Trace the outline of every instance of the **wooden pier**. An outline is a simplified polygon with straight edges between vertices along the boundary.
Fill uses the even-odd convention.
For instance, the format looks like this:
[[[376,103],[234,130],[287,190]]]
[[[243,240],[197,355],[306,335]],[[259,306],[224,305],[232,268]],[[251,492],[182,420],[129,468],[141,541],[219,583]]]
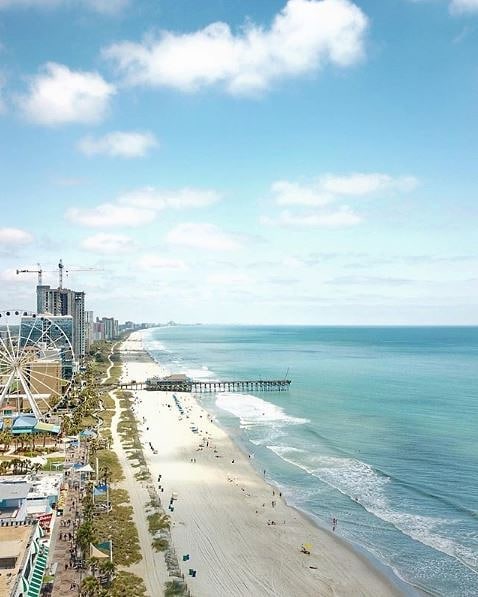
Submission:
[[[269,392],[288,391],[291,381],[286,379],[278,380],[254,380],[232,381],[196,381],[189,379],[154,379],[143,382],[138,382],[134,381],[127,383],[122,383],[118,384],[119,389],[132,390],[141,390],[170,392],[205,393],[228,392]]]

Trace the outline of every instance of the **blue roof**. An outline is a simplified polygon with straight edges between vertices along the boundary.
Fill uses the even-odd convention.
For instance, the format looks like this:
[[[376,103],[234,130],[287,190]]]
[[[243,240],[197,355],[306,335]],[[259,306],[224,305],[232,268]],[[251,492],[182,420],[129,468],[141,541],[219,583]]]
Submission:
[[[12,428],[12,433],[19,432],[33,429],[37,423],[37,418],[33,415],[21,415],[16,418],[13,423]]]
[[[80,436],[85,437],[90,437],[98,435],[96,433],[96,432],[90,429],[86,429],[80,432]]]

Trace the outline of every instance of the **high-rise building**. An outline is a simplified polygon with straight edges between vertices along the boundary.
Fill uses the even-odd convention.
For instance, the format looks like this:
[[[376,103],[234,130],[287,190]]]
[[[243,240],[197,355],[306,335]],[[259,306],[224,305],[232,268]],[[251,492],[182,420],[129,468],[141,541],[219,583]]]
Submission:
[[[85,313],[85,343],[86,351],[88,351],[91,345],[94,340],[94,312],[88,309]]]
[[[77,357],[85,356],[86,350],[86,337],[85,314],[85,292],[74,292],[74,312],[72,313],[74,321],[74,350]]]
[[[112,318],[103,317],[101,321],[104,325],[104,336],[105,340],[112,340],[117,338],[119,333],[118,326],[118,321]]]
[[[85,354],[86,346],[85,313],[85,293],[62,288],[52,288],[46,284],[37,286],[37,309],[38,313],[50,314],[54,316],[62,316],[71,315],[73,319],[73,348],[76,358],[80,358]]]
[[[74,321],[72,316],[49,316],[44,318],[40,317],[25,316],[21,318],[20,329],[20,346],[26,346],[41,342],[47,335],[50,342],[50,348],[52,352],[52,360],[59,356],[62,366],[62,377],[65,379],[71,379],[73,372],[73,355],[70,348],[73,347]]]

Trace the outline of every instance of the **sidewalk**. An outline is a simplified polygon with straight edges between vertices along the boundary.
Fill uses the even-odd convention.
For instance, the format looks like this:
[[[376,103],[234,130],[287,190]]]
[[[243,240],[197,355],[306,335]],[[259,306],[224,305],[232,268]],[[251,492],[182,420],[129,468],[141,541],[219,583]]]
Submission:
[[[76,530],[81,523],[82,517],[82,498],[84,490],[79,488],[79,477],[72,472],[65,479],[65,484],[67,488],[65,492],[63,515],[56,517],[56,521],[52,536],[50,555],[50,568],[56,564],[56,570],[52,593],[52,597],[64,597],[71,594],[78,594],[81,581],[85,573],[78,565],[75,546]],[[74,460],[81,462],[86,456],[86,451],[83,447],[81,451]],[[68,457],[67,461],[72,459]]]

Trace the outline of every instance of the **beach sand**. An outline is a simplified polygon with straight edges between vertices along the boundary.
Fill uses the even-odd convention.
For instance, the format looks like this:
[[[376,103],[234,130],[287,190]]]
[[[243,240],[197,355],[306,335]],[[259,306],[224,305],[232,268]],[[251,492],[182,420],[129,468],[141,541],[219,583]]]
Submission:
[[[141,425],[145,456],[163,504],[172,521],[172,537],[186,580],[194,597],[272,596],[281,597],[332,595],[379,597],[404,594],[389,579],[344,541],[319,527],[284,502],[278,492],[251,465],[248,455],[243,453],[190,394],[176,394],[178,404],[170,393],[138,391],[134,408]],[[123,379],[142,381],[154,375],[165,375],[167,371],[154,362],[141,362],[141,334],[134,333],[122,346],[124,360]],[[302,544],[310,545],[310,556],[300,552]],[[172,502],[173,511],[168,510],[171,497],[177,498]],[[188,575],[190,569],[197,571],[195,577]],[[184,562],[181,557],[187,553],[190,559]]]

